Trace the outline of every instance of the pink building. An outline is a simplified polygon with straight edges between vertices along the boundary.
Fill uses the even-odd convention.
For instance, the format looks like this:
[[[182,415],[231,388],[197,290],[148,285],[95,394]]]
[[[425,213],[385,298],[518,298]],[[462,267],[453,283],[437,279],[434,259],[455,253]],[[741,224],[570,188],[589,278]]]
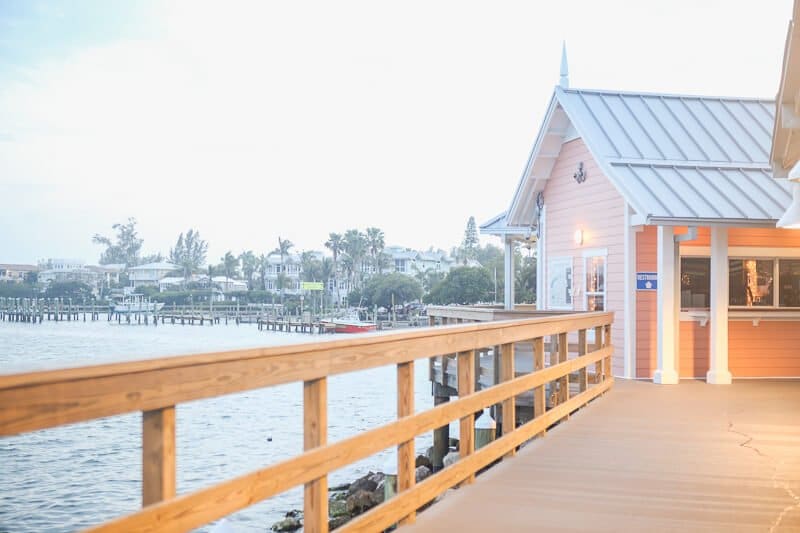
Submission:
[[[560,84],[554,90],[544,120],[508,210],[481,226],[481,232],[503,237],[506,247],[506,280],[511,279],[514,241],[537,243],[537,308],[615,311],[613,371],[619,377],[651,379],[659,383],[677,383],[680,378],[700,378],[712,383],[730,383],[732,378],[800,377],[800,249],[800,231],[776,228],[792,224],[793,186],[797,200],[797,221],[800,225],[800,185],[790,183],[792,178],[800,178],[800,166],[791,171],[800,157],[800,144],[792,133],[800,124],[795,98],[800,86],[800,71],[786,61],[777,102],[771,100],[570,89],[564,56]],[[506,283],[505,307],[514,306],[513,283]],[[786,58],[796,45],[790,27]]]

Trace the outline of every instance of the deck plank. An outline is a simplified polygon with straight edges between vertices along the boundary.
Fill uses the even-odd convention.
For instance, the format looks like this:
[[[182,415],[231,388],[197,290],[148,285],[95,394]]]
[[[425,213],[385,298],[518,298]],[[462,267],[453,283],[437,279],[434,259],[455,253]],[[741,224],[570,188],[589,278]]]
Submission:
[[[613,390],[524,448],[517,455],[478,477],[475,484],[448,492],[442,501],[420,514],[416,525],[402,528],[403,532],[450,531],[798,531],[800,518],[800,381],[736,382],[728,387],[688,381],[676,386],[660,386],[649,383],[618,380]]]

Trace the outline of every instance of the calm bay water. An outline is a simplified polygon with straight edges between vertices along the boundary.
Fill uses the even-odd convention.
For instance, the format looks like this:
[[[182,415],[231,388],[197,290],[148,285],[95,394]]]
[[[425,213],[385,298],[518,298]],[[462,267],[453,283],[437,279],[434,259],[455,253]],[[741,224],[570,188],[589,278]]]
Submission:
[[[0,439],[0,531],[74,531],[139,509],[141,497],[141,414],[134,413]],[[293,456],[302,451],[302,389],[300,383],[281,386],[178,405],[177,410],[177,481],[179,494],[198,489]],[[317,341],[324,337],[258,331],[255,325],[179,326],[125,326],[102,321],[45,323],[39,325],[0,323],[0,374],[239,348]],[[329,441],[336,441],[395,419],[396,407],[395,366],[389,366],[329,379]],[[289,509],[302,509],[302,488],[296,489],[232,515],[228,520],[237,532],[265,531]],[[330,475],[330,485],[350,481],[370,470],[379,470],[388,455],[386,451]],[[416,364],[416,407],[418,411],[432,407],[426,364]],[[431,436],[417,438],[418,453],[431,445]]]

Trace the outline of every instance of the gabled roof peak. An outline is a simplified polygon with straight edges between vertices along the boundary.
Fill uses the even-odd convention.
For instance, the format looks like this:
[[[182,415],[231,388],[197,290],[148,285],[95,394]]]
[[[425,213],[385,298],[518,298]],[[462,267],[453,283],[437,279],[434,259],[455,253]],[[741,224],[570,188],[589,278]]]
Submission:
[[[689,99],[708,100],[757,102],[772,105],[774,104],[774,98],[766,97],[751,97],[708,95],[681,93],[662,93],[647,91],[629,91],[591,88],[580,88],[560,86],[556,89],[567,93],[580,94],[617,95],[622,96],[663,98],[668,99]]]

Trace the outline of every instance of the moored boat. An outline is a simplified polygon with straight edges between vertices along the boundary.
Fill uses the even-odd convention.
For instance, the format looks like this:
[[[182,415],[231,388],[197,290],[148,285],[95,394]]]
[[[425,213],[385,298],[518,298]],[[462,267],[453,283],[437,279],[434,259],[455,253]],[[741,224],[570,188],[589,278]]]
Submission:
[[[140,294],[131,294],[124,297],[120,300],[114,303],[113,310],[114,313],[124,314],[129,313],[145,313],[159,311],[164,307],[164,303],[160,302],[153,302],[146,298]]]
[[[373,322],[362,321],[358,320],[338,319],[334,319],[332,320],[324,320],[320,322],[324,327],[332,329],[336,333],[362,333],[376,330],[377,324]]]

